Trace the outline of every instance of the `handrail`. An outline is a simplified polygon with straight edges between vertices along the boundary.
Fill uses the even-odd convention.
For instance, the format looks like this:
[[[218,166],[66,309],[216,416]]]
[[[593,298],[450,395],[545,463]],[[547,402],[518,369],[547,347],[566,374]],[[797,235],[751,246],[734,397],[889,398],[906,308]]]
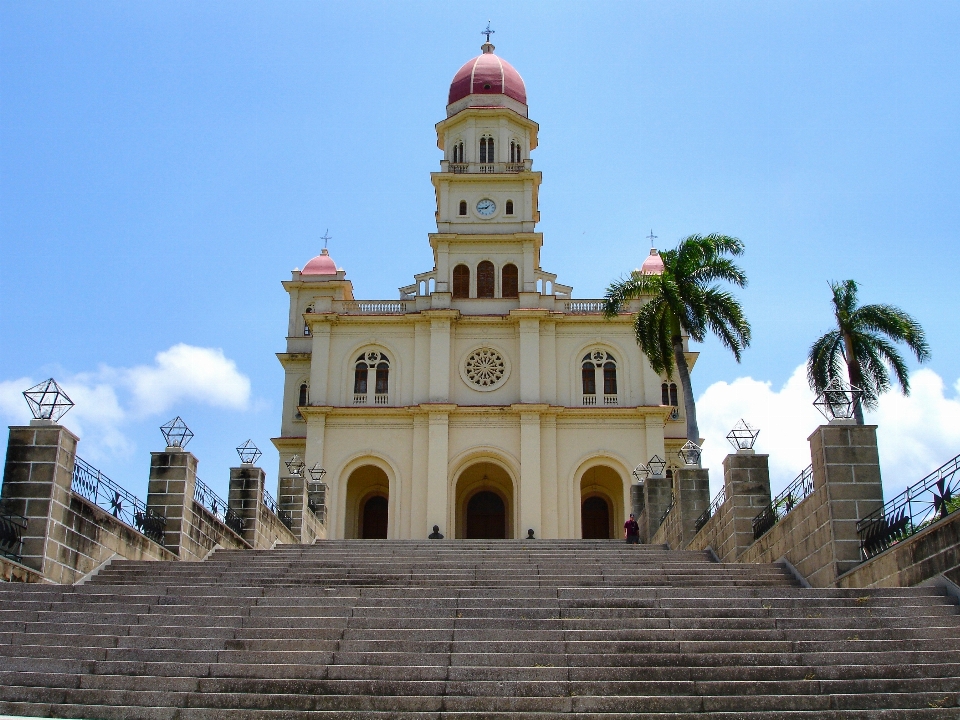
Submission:
[[[668,505],[660,517],[658,527],[663,524],[665,520],[674,507],[675,503],[675,494],[671,491],[670,501]]]
[[[145,503],[78,456],[76,456],[71,486],[73,492],[108,512],[116,518],[162,546],[167,518],[155,511],[146,507]]]
[[[238,535],[242,535],[244,525],[243,520],[232,508],[207,485],[198,476],[195,480],[194,500],[214,515],[213,516]]]
[[[0,555],[18,562],[22,561],[23,532],[27,527],[27,518],[14,512],[4,504],[0,502]]]
[[[755,540],[760,538],[779,521],[781,520],[814,491],[812,464],[806,468],[778,495],[771,502],[763,511],[754,518],[753,522],[754,536]]]
[[[861,542],[861,559],[865,561],[960,509],[960,454],[928,475],[858,522],[857,529]]]
[[[726,501],[725,490],[725,486],[721,486],[720,490],[714,498],[708,507],[697,519],[695,525],[695,532],[699,533],[700,531],[719,509],[722,504]]]
[[[264,505],[287,527],[287,529],[292,531],[292,516],[287,512],[281,509],[276,501],[268,491],[264,487],[262,492]]]

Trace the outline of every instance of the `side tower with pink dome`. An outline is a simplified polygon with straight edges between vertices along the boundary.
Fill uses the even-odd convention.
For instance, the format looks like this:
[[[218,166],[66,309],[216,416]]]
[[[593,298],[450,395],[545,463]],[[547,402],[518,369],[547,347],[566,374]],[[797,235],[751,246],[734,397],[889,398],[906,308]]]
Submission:
[[[632,483],[631,469],[657,455],[676,467],[685,427],[676,390],[655,373],[636,345],[630,314],[605,320],[601,300],[573,300],[572,289],[540,266],[543,235],[538,232],[541,173],[534,170],[531,155],[538,145],[538,124],[529,118],[527,88],[521,75],[486,42],[478,55],[459,67],[449,87],[445,116],[436,126],[441,168],[430,175],[436,201],[436,231],[428,234],[434,265],[401,289],[398,300],[355,300],[351,283],[325,250],[283,284],[290,296],[286,352],[277,355],[286,371],[281,436],[274,441],[280,452],[281,504],[304,523],[301,538],[426,538],[436,525],[444,538],[523,538],[532,530],[537,538],[618,537],[625,518],[643,509],[643,496]],[[299,476],[291,476],[288,464],[297,454],[306,466]],[[661,272],[660,256],[650,255],[642,272]],[[324,479],[310,490],[310,468]]]

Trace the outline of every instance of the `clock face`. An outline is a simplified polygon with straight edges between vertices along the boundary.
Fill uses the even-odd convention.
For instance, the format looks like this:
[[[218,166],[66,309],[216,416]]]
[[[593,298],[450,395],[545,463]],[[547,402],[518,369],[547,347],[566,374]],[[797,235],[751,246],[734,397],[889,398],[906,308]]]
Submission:
[[[478,214],[484,217],[488,217],[494,214],[496,210],[496,205],[494,201],[489,199],[483,199],[478,202],[476,207]]]

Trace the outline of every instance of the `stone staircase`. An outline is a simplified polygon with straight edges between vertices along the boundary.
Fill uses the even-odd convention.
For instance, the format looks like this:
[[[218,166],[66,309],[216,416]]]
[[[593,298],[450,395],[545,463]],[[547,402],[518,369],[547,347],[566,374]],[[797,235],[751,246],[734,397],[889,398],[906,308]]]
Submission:
[[[803,590],[780,565],[716,564],[703,553],[602,541],[329,541],[311,546],[285,546],[269,551],[219,551],[201,563],[116,561],[83,586],[0,584],[0,714],[43,717],[156,720],[371,718],[494,720],[527,717],[549,720],[573,714],[583,718],[817,718],[960,718],[960,614],[937,589],[864,590]]]

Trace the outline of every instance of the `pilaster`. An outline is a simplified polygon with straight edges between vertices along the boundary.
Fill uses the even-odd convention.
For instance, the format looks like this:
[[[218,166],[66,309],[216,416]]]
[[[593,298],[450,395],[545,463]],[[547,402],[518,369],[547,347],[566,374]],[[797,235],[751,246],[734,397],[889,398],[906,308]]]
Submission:
[[[427,514],[427,528],[414,528],[419,538],[421,532],[426,534],[433,525],[438,525],[442,534],[451,537],[448,524],[448,476],[449,434],[449,412],[453,406],[441,406],[440,408],[430,409],[428,423]]]
[[[540,416],[538,412],[521,412],[520,419],[521,440],[519,509],[521,527],[517,529],[516,537],[526,537],[527,530],[531,528],[539,535],[542,529],[541,520],[541,435]]]
[[[538,317],[521,317],[519,321],[520,343],[520,399],[522,403],[536,403],[540,401],[540,322]]]
[[[430,402],[434,403],[447,401],[450,387],[451,343],[451,316],[447,313],[437,316],[431,316],[430,333],[430,365],[429,394]]]
[[[326,315],[311,316],[312,349],[310,371],[309,401],[310,405],[326,405],[329,401],[327,397],[328,387],[329,359],[331,328],[331,317]]]
[[[557,419],[555,414],[540,415],[541,447],[541,498],[542,506],[539,537],[547,539],[559,538],[561,532],[559,524],[560,511],[559,502],[560,495],[557,474]]]

